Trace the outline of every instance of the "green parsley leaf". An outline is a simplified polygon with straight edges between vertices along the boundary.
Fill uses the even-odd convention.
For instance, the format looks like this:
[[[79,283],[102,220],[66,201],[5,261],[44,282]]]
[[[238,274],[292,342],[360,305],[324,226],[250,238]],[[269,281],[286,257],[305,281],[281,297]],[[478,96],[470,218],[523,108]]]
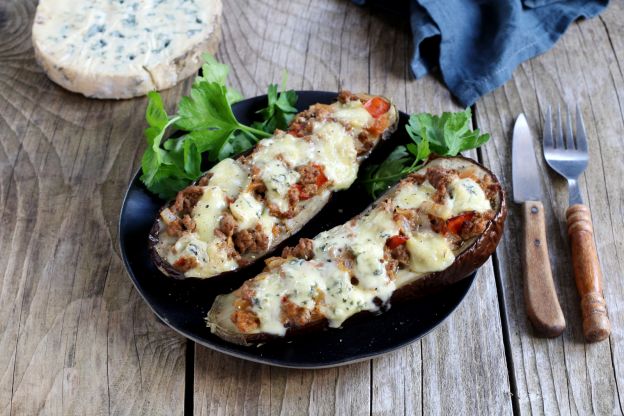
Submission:
[[[268,106],[256,112],[265,120],[262,122],[255,122],[252,127],[271,133],[277,129],[286,130],[295,115],[298,111],[295,107],[298,97],[294,90],[285,91],[286,77],[285,75],[282,84],[282,91],[278,93],[278,88],[277,84],[270,84],[267,91],[268,102]]]
[[[405,146],[401,146],[396,147],[384,161],[379,165],[370,166],[365,170],[363,183],[369,194],[375,198],[386,190],[392,184],[405,175],[405,171],[410,164],[412,159]]]
[[[479,130],[471,130],[471,111],[469,107],[463,112],[445,112],[440,116],[422,113],[412,115],[405,127],[408,134],[413,142],[403,146],[398,146],[382,164],[370,166],[366,171],[362,183],[370,194],[374,198],[405,176],[421,168],[432,153],[441,156],[455,156],[460,152],[476,148],[487,142],[490,138],[489,134],[480,134]]]
[[[218,62],[211,54],[203,54],[204,63],[202,69],[202,75],[197,77],[194,82],[196,84],[203,82],[214,82],[221,85],[225,85],[226,83],[229,72],[229,66]],[[229,88],[226,93],[227,101],[232,104],[241,100],[242,96],[239,92]]]
[[[195,79],[189,96],[181,98],[176,116],[167,115],[160,94],[156,92],[149,92],[146,113],[148,128],[144,131],[148,146],[143,155],[141,179],[148,189],[164,199],[170,198],[201,175],[202,154],[206,153],[209,161],[218,161],[242,152],[253,146],[259,139],[270,137],[276,128],[286,128],[294,115],[297,96],[293,91],[278,92],[275,85],[269,87],[268,107],[259,112],[261,120],[249,126],[239,123],[233,113],[231,105],[242,98],[240,94],[226,86],[226,80],[229,70],[228,66],[220,63],[210,55],[204,55],[202,74]],[[180,133],[180,137],[163,140],[169,127],[173,127]]]

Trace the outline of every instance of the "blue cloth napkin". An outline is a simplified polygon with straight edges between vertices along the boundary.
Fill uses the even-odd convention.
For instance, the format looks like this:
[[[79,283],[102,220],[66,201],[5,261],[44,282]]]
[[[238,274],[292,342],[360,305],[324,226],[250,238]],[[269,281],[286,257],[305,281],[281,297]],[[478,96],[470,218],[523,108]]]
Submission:
[[[447,86],[453,95],[465,106],[472,105],[478,98],[505,83],[511,77],[513,70],[521,63],[550,49],[572,22],[581,17],[590,18],[601,12],[608,5],[608,0],[411,0],[410,20],[414,41],[414,48],[411,68],[418,79],[438,66]],[[379,5],[385,8],[391,8],[394,2],[380,0]],[[434,48],[435,53],[430,53],[430,48],[424,47],[428,42],[440,46]],[[367,0],[354,0],[360,5]]]

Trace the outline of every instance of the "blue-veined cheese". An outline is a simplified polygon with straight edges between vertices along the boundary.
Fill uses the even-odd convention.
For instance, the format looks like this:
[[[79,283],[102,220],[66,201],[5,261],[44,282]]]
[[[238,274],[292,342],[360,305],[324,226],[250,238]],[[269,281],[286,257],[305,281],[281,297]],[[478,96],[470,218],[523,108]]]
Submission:
[[[307,164],[312,158],[313,144],[305,140],[293,136],[289,134],[282,133],[273,138],[262,140],[259,144],[253,155],[254,165],[260,168],[272,163],[278,158],[281,158],[293,167]]]
[[[403,185],[397,194],[394,199],[396,206],[406,209],[410,209],[419,208],[424,202],[432,202],[430,201],[436,190],[427,180],[420,185],[413,183],[407,183]]]
[[[221,0],[89,0],[40,0],[34,19],[32,37],[36,57],[50,78],[63,87],[90,97],[103,98],[127,98],[146,94],[148,91],[168,88],[185,78],[196,73],[201,65],[203,53],[216,51],[220,34]]]
[[[482,213],[492,209],[490,201],[486,196],[483,190],[473,179],[468,178],[464,178],[453,181],[449,187],[450,194],[449,203],[452,207],[452,214],[457,215],[463,212],[473,211]]]
[[[243,192],[238,197],[230,206],[230,210],[236,220],[237,220],[239,229],[248,229],[254,227],[259,221],[262,215],[264,205],[259,201],[249,192]]]
[[[274,160],[266,164],[260,175],[267,189],[266,194],[267,200],[283,212],[288,211],[289,207],[288,196],[288,192],[291,187],[298,182],[300,176],[298,172],[290,168],[282,160]]]

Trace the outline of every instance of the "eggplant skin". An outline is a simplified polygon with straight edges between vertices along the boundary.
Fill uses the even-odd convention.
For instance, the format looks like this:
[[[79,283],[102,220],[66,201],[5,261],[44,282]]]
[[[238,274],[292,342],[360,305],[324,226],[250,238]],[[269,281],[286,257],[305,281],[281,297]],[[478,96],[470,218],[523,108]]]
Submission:
[[[259,255],[253,252],[254,258],[246,263],[231,271],[227,271],[209,278],[221,278],[232,274],[263,259],[270,254],[285,240],[297,232],[321,211],[330,200],[333,193],[333,191],[326,200],[316,199],[301,211],[300,215],[301,217],[290,233],[280,235],[274,239],[266,252]],[[148,236],[148,249],[151,260],[160,272],[169,277],[180,280],[195,278],[187,276],[182,272],[174,267],[165,259],[161,257],[157,250],[157,247],[160,241],[159,236],[164,227],[159,215],[163,210],[172,206],[175,201],[174,198],[165,204],[156,217],[153,225]],[[368,157],[382,141],[388,140],[398,127],[399,121],[399,111],[389,98],[378,95],[391,103],[389,111],[390,117],[393,122],[381,135],[379,140],[372,147],[367,153],[358,157],[359,164]],[[358,93],[354,94],[365,101],[376,96],[364,93]],[[248,155],[255,149],[253,147],[235,158],[237,159]],[[190,185],[195,185],[201,178],[200,177]]]
[[[494,218],[489,221],[484,232],[474,239],[472,243],[458,254],[452,264],[443,271],[431,273],[401,287],[394,291],[389,303],[411,301],[441,291],[446,287],[467,277],[483,265],[494,252],[503,234],[507,211],[505,191],[496,177],[491,171],[473,160],[462,156],[455,157],[439,157],[431,158],[428,163],[436,159],[453,159],[468,162],[478,168],[493,179],[495,183],[499,184],[497,200],[498,204]],[[213,333],[226,341],[246,346],[267,342],[286,341],[293,337],[320,330],[328,326],[328,321],[323,318],[303,326],[289,328],[283,337],[265,333],[255,333],[247,334],[237,331],[234,325],[230,325],[229,313],[223,311],[228,305],[228,295],[220,295],[215,300],[206,318],[207,324]],[[382,201],[394,192],[400,183],[387,192],[357,217],[363,215],[376,206],[377,202]],[[354,315],[345,321],[345,325],[352,320],[362,320],[370,316],[372,312],[364,311]]]

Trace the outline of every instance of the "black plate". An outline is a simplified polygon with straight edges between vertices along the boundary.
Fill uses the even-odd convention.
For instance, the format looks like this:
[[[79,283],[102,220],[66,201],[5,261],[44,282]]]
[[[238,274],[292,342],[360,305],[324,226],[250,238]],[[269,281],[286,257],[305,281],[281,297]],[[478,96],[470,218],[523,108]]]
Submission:
[[[181,334],[198,343],[227,354],[258,362],[285,367],[314,368],[335,366],[369,358],[398,348],[419,339],[438,325],[460,304],[474,281],[474,274],[434,295],[413,302],[393,305],[386,313],[345,322],[343,329],[327,329],[320,333],[303,335],[287,342],[278,341],[259,346],[245,347],[228,343],[210,333],[203,320],[216,295],[232,291],[241,285],[243,281],[256,275],[264,266],[260,262],[226,278],[175,280],[160,273],[151,262],[147,249],[148,234],[159,210],[165,202],[149,192],[139,180],[141,172],[137,172],[127,191],[120,216],[119,233],[121,252],[127,269],[137,289],[158,317]],[[343,223],[366,208],[372,201],[366,192],[356,184],[348,190],[337,193],[323,211],[297,234],[282,244],[291,245],[301,237],[312,237],[322,231]],[[408,115],[401,113],[398,131],[374,152],[367,163],[380,162],[398,143],[407,143],[409,139],[404,128]],[[245,123],[253,122],[255,111],[266,106],[266,96],[259,96],[234,104],[233,109],[237,119]],[[302,110],[315,103],[331,103],[336,99],[337,93],[300,90],[297,108]]]

